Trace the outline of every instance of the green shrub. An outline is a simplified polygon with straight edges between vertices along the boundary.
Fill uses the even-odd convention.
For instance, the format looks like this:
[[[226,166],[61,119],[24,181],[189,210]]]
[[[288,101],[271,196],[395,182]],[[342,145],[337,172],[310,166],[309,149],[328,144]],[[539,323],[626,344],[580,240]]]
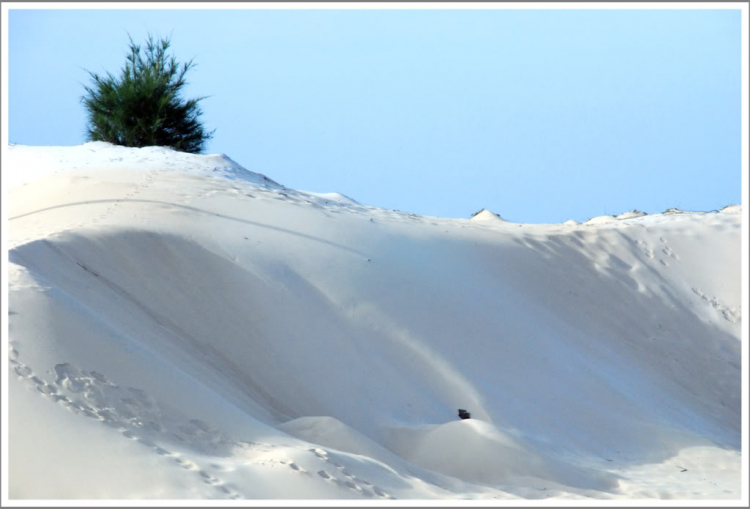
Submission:
[[[165,146],[186,152],[199,153],[204,147],[204,143],[213,136],[213,132],[206,132],[199,119],[202,113],[197,104],[205,97],[184,100],[180,97],[181,89],[186,85],[185,74],[195,66],[192,60],[180,65],[173,56],[166,55],[170,45],[169,39],[156,40],[149,34],[144,51],[130,37],[129,54],[118,78],[109,73],[105,77],[87,70],[92,80],[91,86],[84,86],[86,94],[82,99],[88,114],[87,136],[90,141],[103,141],[130,147]]]

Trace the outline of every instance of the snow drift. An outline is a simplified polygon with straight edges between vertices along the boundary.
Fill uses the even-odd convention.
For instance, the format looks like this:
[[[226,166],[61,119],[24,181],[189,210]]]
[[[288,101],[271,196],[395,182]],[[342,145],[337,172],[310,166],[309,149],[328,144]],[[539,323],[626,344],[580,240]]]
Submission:
[[[533,225],[511,223],[488,211],[473,220],[432,218],[367,206],[337,193],[320,194],[291,190],[222,156],[189,155],[159,148],[131,149],[89,142],[79,147],[9,147],[5,171],[13,187],[9,191],[9,369],[9,497],[14,498],[284,498],[422,499],[441,498],[740,498],[741,392],[740,209],[709,213],[610,216],[583,224]],[[459,421],[457,408],[469,409],[473,419]]]

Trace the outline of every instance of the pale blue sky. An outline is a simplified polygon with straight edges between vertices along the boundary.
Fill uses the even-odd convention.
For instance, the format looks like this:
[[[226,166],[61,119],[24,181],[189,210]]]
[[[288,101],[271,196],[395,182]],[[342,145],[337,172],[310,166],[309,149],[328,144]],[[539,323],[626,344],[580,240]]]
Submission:
[[[210,95],[202,104],[205,127],[217,130],[206,153],[225,153],[244,166],[292,188],[323,192],[338,191],[369,205],[444,217],[468,217],[484,206],[515,222],[540,223],[579,220],[636,209],[655,214],[673,206],[690,210],[713,210],[741,200],[741,10],[731,10],[298,10],[11,10],[9,18],[9,142],[31,145],[75,145],[85,142],[85,114],[80,99],[89,77],[84,70],[119,73],[127,47],[127,31],[139,42],[149,33],[172,36],[173,52],[181,61],[194,57],[198,65],[190,74],[186,97]]]

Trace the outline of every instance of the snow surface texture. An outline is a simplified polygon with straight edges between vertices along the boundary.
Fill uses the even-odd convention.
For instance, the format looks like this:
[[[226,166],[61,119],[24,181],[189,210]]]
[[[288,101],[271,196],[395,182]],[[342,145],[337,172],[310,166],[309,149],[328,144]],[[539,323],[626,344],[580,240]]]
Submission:
[[[559,225],[513,224],[486,210],[473,219],[441,219],[370,207],[342,195],[294,191],[241,167],[223,155],[189,155],[161,148],[131,149],[89,142],[79,147],[10,147],[3,171],[9,173],[9,352],[9,494],[11,498],[264,499],[360,499],[673,498],[736,499],[740,497],[740,208],[711,213],[634,214]],[[471,411],[472,419],[458,420],[457,408]]]

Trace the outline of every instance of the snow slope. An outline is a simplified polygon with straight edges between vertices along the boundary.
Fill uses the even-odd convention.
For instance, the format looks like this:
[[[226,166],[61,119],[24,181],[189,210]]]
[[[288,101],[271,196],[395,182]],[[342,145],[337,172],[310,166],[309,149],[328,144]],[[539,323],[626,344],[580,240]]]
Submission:
[[[161,148],[131,149],[89,142],[79,147],[8,147],[3,171],[8,189],[9,344],[3,368],[8,375],[9,465],[7,484],[10,499],[110,498],[169,499],[372,499],[665,498],[740,499],[741,464],[741,210],[638,216],[555,225],[513,224],[486,210],[475,220],[434,218],[365,206],[345,196],[291,190],[220,155],[189,155]],[[469,409],[473,419],[458,421],[457,408]]]

